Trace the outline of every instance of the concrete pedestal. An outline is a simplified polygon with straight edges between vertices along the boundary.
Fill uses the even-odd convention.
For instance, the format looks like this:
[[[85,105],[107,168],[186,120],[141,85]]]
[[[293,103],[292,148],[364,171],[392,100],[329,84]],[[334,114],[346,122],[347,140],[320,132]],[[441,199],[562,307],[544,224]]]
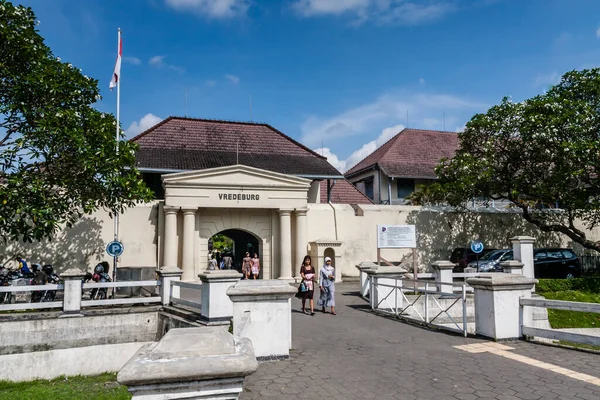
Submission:
[[[453,293],[453,270],[456,264],[449,261],[441,260],[442,261],[437,261],[432,264],[432,268],[433,268],[438,291],[445,293]]]
[[[361,297],[366,298],[369,296],[370,286],[367,273],[366,271],[370,269],[376,268],[379,266],[372,262],[362,262],[354,266],[359,270],[360,284],[360,291]]]
[[[269,359],[288,358],[291,345],[291,308],[290,299],[297,292],[297,288],[279,280],[245,280],[239,282],[227,290],[227,294],[233,303],[233,333],[235,337],[246,337],[252,341],[256,357],[260,359]]]
[[[510,261],[505,261],[500,263],[501,268],[502,268],[504,273],[512,274],[517,275],[523,275],[523,270],[524,264],[521,262],[517,260],[508,260]]]
[[[520,307],[519,298],[530,298],[532,289],[537,280],[518,275],[501,273],[486,277],[470,278],[466,282],[474,288],[476,330],[477,334],[497,340],[517,339],[522,337],[521,325],[531,325],[531,312],[530,307]]]
[[[158,278],[161,283],[160,288],[161,301],[164,306],[169,305],[171,301],[171,296],[178,298],[180,297],[180,291],[178,286],[173,286],[171,289],[171,282],[176,281],[180,281],[183,271],[177,267],[171,266],[164,266],[156,270]]]
[[[63,308],[64,316],[81,316],[80,309],[81,311],[82,287],[82,281],[85,275],[85,274],[81,269],[73,268],[62,273],[61,276],[64,282],[64,287]]]
[[[403,307],[403,299],[401,291],[402,283],[402,277],[409,271],[399,266],[377,266],[364,270],[371,282],[369,298],[372,309],[389,309]],[[393,288],[397,286],[399,288]]]
[[[205,327],[197,328],[172,329],[158,343],[145,346],[124,365],[117,377],[118,382],[126,386],[133,395],[132,400],[215,399],[238,399],[242,391],[245,377],[256,371],[258,366],[251,343],[247,338],[235,338],[222,327]]]
[[[198,275],[202,282],[201,299],[201,318],[200,322],[209,325],[229,325],[233,314],[233,303],[227,295],[227,290],[232,286],[239,282],[243,275],[234,270],[208,270],[203,273]]]
[[[534,269],[533,245],[535,241],[534,237],[526,236],[517,236],[510,239],[513,245],[513,256],[514,260],[522,261],[523,265],[522,275],[528,278],[535,278]]]

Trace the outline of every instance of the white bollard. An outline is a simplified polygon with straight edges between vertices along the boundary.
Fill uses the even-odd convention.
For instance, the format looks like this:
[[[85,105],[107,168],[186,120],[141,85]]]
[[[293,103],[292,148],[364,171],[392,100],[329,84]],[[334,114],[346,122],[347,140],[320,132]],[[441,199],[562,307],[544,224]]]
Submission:
[[[157,275],[160,282],[160,289],[161,301],[164,306],[168,306],[171,301],[171,295],[176,298],[179,298],[179,287],[173,286],[171,289],[171,282],[176,281],[180,281],[183,271],[177,267],[171,266],[164,266],[161,268],[156,270]]]
[[[64,282],[63,309],[64,316],[80,316],[81,307],[82,291],[83,277],[84,279],[85,274],[82,270],[75,268],[71,268],[60,275]]]

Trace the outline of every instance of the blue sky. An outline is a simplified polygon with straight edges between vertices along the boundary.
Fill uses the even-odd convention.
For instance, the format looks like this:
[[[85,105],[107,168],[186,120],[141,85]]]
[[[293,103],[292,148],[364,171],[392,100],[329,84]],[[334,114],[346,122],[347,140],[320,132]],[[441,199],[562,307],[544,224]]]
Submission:
[[[114,113],[116,98],[108,89],[116,55],[117,28],[124,30],[121,99],[121,124],[130,136],[167,117],[186,115],[185,98],[186,88],[188,117],[250,121],[250,96],[253,120],[268,123],[324,155],[339,169],[346,170],[407,125],[412,128],[460,130],[474,113],[481,112],[508,95],[517,101],[542,92],[568,70],[600,66],[600,0],[139,0],[23,0],[19,3],[32,7],[41,21],[40,31],[56,55],[82,69],[84,73],[100,80],[104,98],[97,108]]]

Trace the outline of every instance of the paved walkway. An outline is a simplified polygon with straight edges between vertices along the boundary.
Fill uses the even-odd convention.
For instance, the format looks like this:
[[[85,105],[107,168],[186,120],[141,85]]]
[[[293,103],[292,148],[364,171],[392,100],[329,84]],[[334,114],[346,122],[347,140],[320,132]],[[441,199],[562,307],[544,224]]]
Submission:
[[[436,332],[389,319],[370,313],[366,302],[357,295],[358,285],[338,285],[336,296],[336,316],[319,312],[313,317],[299,313],[300,301],[293,298],[293,349],[288,361],[262,363],[256,373],[247,378],[242,399],[400,399],[404,400],[425,399],[457,399],[461,400],[490,399],[506,400],[527,399],[600,399],[600,355],[580,352],[524,342],[496,343]]]

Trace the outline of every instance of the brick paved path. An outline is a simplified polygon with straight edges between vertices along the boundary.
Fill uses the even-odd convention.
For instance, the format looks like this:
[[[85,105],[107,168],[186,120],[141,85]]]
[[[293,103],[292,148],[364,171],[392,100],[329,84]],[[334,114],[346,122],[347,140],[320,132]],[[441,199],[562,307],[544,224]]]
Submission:
[[[600,399],[600,382],[590,383],[555,372],[496,354],[485,352],[474,353],[455,348],[455,346],[494,343],[436,332],[378,316],[368,312],[367,303],[357,296],[358,285],[341,285],[336,288],[337,316],[318,313],[313,317],[299,313],[300,300],[292,299],[293,319],[293,349],[288,361],[262,363],[256,373],[247,378],[241,399],[400,399],[404,400],[423,399],[496,399],[500,400],[525,399]],[[502,343],[513,348],[506,353],[516,358],[524,356],[540,361],[541,366],[551,364],[577,372],[600,378],[600,355],[586,353],[523,342]]]

